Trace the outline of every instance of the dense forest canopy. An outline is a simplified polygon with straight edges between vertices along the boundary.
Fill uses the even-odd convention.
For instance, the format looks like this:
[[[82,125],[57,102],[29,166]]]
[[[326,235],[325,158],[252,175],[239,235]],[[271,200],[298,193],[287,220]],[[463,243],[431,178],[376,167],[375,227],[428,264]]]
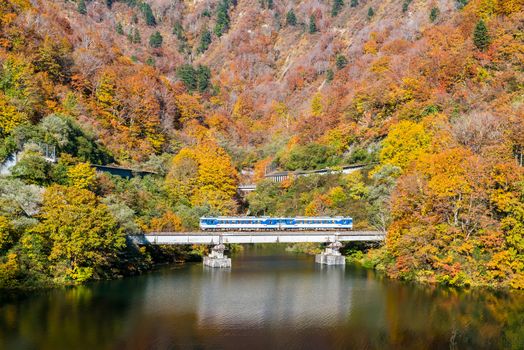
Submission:
[[[15,154],[18,162],[0,182],[0,286],[15,287],[32,280],[47,283],[76,283],[144,269],[152,264],[150,253],[126,241],[126,234],[160,230],[179,231],[196,228],[199,216],[219,214],[294,215],[353,215],[356,227],[388,231],[386,245],[370,251],[363,259],[394,277],[457,285],[488,285],[524,289],[524,78],[524,13],[522,0],[366,1],[209,0],[193,2],[158,0],[31,0],[8,0],[0,2],[0,163],[9,162]],[[263,179],[266,169],[308,170],[351,164],[370,164],[365,170],[347,175],[313,176],[272,183]],[[155,174],[127,180],[94,171],[91,164],[112,164],[150,171]],[[247,169],[252,169],[259,188],[242,201],[235,191]],[[43,155],[43,148],[56,150],[57,162],[49,162]]]

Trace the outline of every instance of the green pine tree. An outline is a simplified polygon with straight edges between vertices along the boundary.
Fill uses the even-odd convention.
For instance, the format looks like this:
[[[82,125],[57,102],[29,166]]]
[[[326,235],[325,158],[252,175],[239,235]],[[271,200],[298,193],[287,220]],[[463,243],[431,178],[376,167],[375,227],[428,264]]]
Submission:
[[[351,2],[350,6],[353,8],[358,6],[358,0],[351,0]]]
[[[375,13],[373,8],[371,6],[368,10],[368,15],[367,13],[368,19],[371,19],[374,15]]]
[[[440,13],[440,11],[437,7],[433,7],[430,12],[430,14],[429,18],[431,22],[435,22]]]
[[[144,15],[146,24],[149,26],[155,26],[156,24],[156,19],[151,8],[149,4],[144,2],[140,6],[140,8]]]
[[[408,11],[409,7],[410,3],[411,5],[412,0],[405,0],[402,5],[402,12],[404,12],[404,13]]]
[[[118,22],[116,25],[116,32],[120,35],[124,35],[124,32],[123,27],[121,22]]]
[[[197,77],[197,73],[193,66],[189,64],[184,64],[181,66],[177,68],[176,73],[177,78],[181,80],[189,91],[191,91],[196,90],[198,86]]]
[[[474,44],[480,51],[484,51],[488,48],[490,44],[490,39],[491,41],[489,34],[488,29],[485,22],[481,19],[477,22],[477,23],[474,30],[473,36],[473,40]]]
[[[161,47],[163,42],[163,38],[159,31],[156,31],[151,35],[149,39],[149,43],[150,47],[155,48],[159,48]]]
[[[87,9],[86,5],[85,0],[79,0],[78,2],[77,9],[80,14],[85,15],[87,14]]]
[[[457,0],[457,7],[460,9],[467,5],[469,1],[470,0]]]
[[[216,24],[214,28],[214,33],[219,37],[221,37],[229,28],[230,23],[230,19],[228,13],[229,5],[229,1],[227,0],[223,0],[219,5],[217,11],[217,19]]]
[[[209,86],[209,81],[211,77],[211,72],[209,68],[207,66],[199,65],[195,72],[196,74],[196,84],[199,91],[200,92],[204,92]]]
[[[178,40],[183,41],[187,40],[186,39],[184,32],[184,30],[182,25],[180,22],[176,22],[174,25],[173,30],[173,34],[175,34]]]
[[[296,15],[295,15],[293,10],[292,9],[288,11],[286,15],[286,21],[287,25],[294,26],[297,24],[297,20]]]
[[[326,80],[328,83],[332,81],[334,78],[334,73],[332,69],[328,69],[326,72]]]
[[[200,40],[200,42],[199,46],[197,50],[200,54],[201,53],[205,52],[208,48],[212,41],[211,33],[206,29],[202,34]]]
[[[111,9],[113,4],[114,0],[106,0],[106,6],[110,9]]]
[[[342,0],[334,0],[332,8],[331,14],[333,17],[337,16],[342,9],[344,5],[344,1]]]
[[[146,62],[145,63],[150,66],[154,67],[155,66],[155,62],[154,58],[150,57],[146,60]]]
[[[346,66],[348,62],[346,57],[344,55],[340,54],[339,53],[336,57],[336,61],[335,63],[338,70],[342,69]]]
[[[309,33],[312,34],[316,33],[318,30],[318,29],[315,22],[316,20],[315,16],[313,14],[310,16],[309,29]]]

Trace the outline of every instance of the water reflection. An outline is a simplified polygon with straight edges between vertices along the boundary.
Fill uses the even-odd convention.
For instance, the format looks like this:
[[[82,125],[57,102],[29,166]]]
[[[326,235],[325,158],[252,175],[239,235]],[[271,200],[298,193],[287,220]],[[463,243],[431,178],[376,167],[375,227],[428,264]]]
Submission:
[[[197,271],[186,274],[180,274],[163,279],[150,279],[147,284],[145,295],[144,308],[148,314],[161,315],[194,313],[198,325],[223,329],[235,329],[239,327],[290,326],[302,328],[316,325],[332,326],[349,319],[353,289],[357,281],[347,281],[343,268],[332,267],[311,271],[277,270],[272,272],[249,273],[249,267],[244,267],[237,270],[216,269],[193,266],[191,270],[204,269],[200,272],[201,278],[193,278]]]
[[[323,267],[316,265],[311,257],[288,254],[281,249],[271,250],[250,248],[243,254],[234,257],[232,270],[202,268],[200,264],[172,267],[145,276],[42,293],[37,296],[9,298],[5,295],[0,296],[0,349],[116,349],[215,348],[286,349],[359,348],[376,349],[391,348],[414,349],[432,348],[524,349],[524,293],[499,293],[484,291],[464,291],[416,286],[380,279],[372,272],[352,267]]]

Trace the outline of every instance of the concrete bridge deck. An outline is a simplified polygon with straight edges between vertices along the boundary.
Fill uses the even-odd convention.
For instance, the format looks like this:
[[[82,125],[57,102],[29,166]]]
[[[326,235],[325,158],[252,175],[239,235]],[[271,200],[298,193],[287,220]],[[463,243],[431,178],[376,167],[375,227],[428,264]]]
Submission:
[[[261,231],[240,231],[236,232],[232,231],[224,231],[222,232],[156,232],[143,235],[132,236],[133,241],[139,244],[169,245],[176,244],[180,245],[187,244],[207,244],[212,245],[234,243],[297,243],[301,242],[324,243],[340,242],[361,241],[383,241],[386,233],[378,231],[271,231],[267,232]]]

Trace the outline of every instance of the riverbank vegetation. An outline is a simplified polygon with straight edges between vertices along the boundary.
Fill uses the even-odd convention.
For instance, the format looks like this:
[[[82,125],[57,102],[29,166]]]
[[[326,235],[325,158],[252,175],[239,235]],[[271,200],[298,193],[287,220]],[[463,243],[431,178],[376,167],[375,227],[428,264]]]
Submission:
[[[0,287],[75,283],[141,272],[167,257],[156,249],[136,247],[127,237],[138,232],[191,230],[197,228],[200,215],[347,215],[355,218],[355,228],[388,231],[385,245],[357,258],[395,278],[462,286],[479,285],[524,289],[524,154],[522,1],[483,0],[427,2],[394,0],[342,3],[231,1],[190,4],[161,1],[43,1],[9,0],[0,3],[0,168],[4,174],[0,180]],[[368,164],[363,170],[347,174],[295,177],[278,184],[263,179],[266,171],[336,168],[349,164]],[[129,179],[94,170],[93,165],[115,165],[143,172]],[[235,191],[238,183],[256,181],[258,190],[241,200]],[[199,247],[174,252],[180,260]]]

